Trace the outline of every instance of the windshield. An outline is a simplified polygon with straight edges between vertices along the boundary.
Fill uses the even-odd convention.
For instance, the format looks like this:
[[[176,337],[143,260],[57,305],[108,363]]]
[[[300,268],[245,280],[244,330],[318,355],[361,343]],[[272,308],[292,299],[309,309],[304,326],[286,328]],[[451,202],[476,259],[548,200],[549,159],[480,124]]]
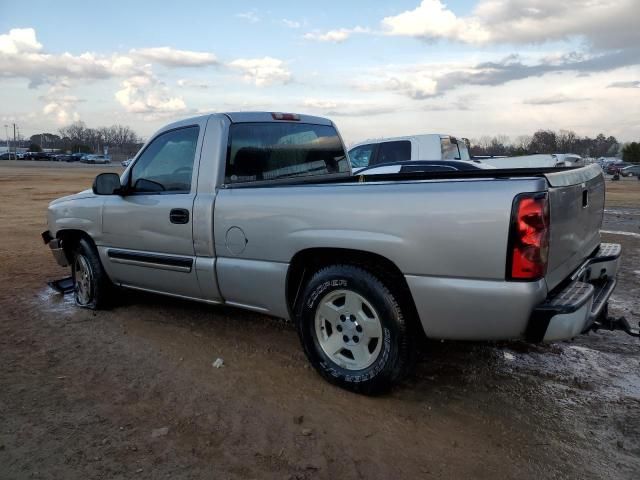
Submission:
[[[461,160],[470,160],[471,158],[469,151],[470,142],[468,138],[463,138],[458,141],[458,146]]]

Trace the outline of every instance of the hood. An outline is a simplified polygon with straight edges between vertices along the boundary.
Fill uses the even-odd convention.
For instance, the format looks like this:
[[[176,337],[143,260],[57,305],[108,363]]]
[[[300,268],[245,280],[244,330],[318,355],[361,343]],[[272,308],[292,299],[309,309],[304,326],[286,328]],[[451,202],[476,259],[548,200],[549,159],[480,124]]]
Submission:
[[[58,198],[49,203],[53,205],[64,202],[69,201],[87,198],[91,198],[96,197],[91,188],[78,193]]]

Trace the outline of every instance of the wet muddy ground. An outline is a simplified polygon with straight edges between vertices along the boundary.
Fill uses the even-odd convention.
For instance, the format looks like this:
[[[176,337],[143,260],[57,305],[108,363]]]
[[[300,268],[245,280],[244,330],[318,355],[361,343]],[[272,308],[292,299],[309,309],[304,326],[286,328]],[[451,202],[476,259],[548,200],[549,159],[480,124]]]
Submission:
[[[49,200],[87,187],[101,167],[30,166],[26,168],[0,162],[0,406],[0,478],[397,478],[637,478],[640,470],[640,341],[619,332],[598,332],[553,345],[432,342],[425,344],[415,376],[385,397],[369,398],[350,394],[327,384],[308,367],[293,327],[283,321],[230,308],[218,308],[137,293],[122,293],[117,307],[104,313],[75,309],[69,299],[51,291],[44,282],[64,276],[38,238],[45,225],[44,211]],[[604,228],[604,240],[623,244],[624,251],[618,287],[611,301],[611,312],[638,323],[640,314],[640,237],[631,234],[640,232],[640,181],[609,182]],[[225,359],[222,369],[211,366],[218,357]]]

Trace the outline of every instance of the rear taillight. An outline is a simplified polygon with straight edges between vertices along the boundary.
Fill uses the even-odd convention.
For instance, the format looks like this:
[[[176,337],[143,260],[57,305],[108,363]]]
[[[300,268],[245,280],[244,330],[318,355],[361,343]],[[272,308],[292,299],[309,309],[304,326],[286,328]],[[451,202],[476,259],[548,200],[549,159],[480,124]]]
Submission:
[[[507,279],[516,280],[536,280],[544,277],[547,267],[549,247],[549,208],[548,197],[546,193],[528,193],[519,195],[515,199],[512,212],[507,265]]]

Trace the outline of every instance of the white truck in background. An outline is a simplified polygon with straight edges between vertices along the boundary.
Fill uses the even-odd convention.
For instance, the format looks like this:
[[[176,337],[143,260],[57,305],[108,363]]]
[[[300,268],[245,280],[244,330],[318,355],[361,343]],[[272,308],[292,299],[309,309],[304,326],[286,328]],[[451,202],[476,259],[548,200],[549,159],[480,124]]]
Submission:
[[[417,135],[376,139],[363,141],[352,146],[349,150],[348,154],[354,174],[364,169],[372,173],[371,168],[379,165],[383,166],[374,173],[389,173],[390,164],[411,161],[464,161],[476,163],[477,168],[489,168],[493,167],[498,169],[572,167],[584,166],[586,161],[578,154],[537,154],[507,157],[503,156],[471,157],[469,150],[469,140],[465,138],[457,138],[450,135],[436,134],[423,134]]]
[[[459,139],[450,135],[434,134],[416,135],[368,140],[358,143],[351,147],[348,153],[352,168],[355,174],[361,169],[373,166],[411,160],[453,160],[470,161],[468,140],[463,138]]]

